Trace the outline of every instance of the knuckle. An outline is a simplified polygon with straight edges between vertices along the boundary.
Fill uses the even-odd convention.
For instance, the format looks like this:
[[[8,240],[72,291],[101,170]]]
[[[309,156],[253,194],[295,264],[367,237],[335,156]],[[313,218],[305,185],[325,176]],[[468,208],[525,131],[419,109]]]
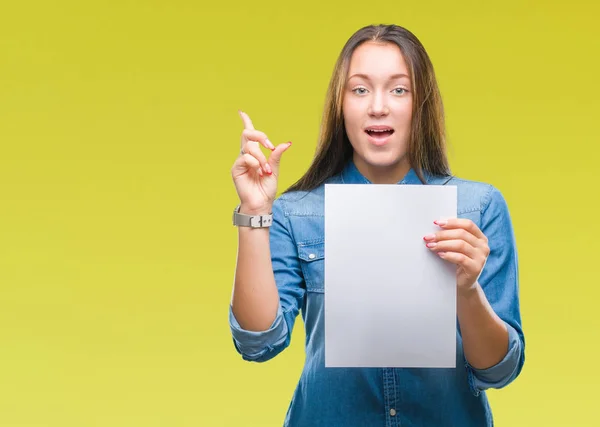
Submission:
[[[260,139],[261,139],[265,137],[265,134],[262,132],[257,130],[251,129],[246,129],[243,131],[245,136],[249,139],[255,139],[253,140]]]
[[[247,153],[243,155],[243,157],[247,164],[254,165],[257,163],[256,159],[251,154]]]
[[[252,141],[248,141],[244,147],[244,150],[245,154],[255,155],[255,145]]]

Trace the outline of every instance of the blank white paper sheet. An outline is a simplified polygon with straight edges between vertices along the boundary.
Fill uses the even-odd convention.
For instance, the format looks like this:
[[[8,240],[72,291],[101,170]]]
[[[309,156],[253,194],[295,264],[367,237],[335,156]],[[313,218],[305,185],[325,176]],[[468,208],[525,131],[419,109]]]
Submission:
[[[325,367],[403,367],[456,368],[456,266],[440,258],[424,245],[423,236],[442,230],[432,222],[438,219],[457,218],[457,192],[455,186],[419,185],[379,185],[327,184],[325,191]]]

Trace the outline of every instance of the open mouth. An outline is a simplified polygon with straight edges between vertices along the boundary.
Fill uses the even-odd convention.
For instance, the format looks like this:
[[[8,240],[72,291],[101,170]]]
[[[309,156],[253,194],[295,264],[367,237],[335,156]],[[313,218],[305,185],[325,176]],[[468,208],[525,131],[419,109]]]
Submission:
[[[376,127],[369,127],[365,129],[365,133],[373,140],[376,142],[384,142],[394,133],[394,129],[390,127],[382,126],[378,126]]]
[[[369,135],[373,137],[379,138],[380,137],[386,137],[390,136],[394,133],[394,129],[382,130],[375,130],[367,129],[365,132]]]

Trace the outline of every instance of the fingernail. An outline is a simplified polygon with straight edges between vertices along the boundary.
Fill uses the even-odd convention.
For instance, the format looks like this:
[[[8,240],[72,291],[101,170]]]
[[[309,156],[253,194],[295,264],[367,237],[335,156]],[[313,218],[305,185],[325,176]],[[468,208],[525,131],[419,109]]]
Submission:
[[[267,143],[269,149],[274,150],[275,148],[274,146],[269,139],[266,139],[266,143]]]
[[[428,235],[422,238],[426,241],[429,240],[431,240],[435,239],[435,235],[433,234],[429,234],[431,235]]]
[[[443,252],[437,252],[437,255],[441,257],[442,257],[447,253]]]
[[[272,174],[272,170],[269,164],[267,162],[265,165],[265,170],[268,174]]]
[[[264,174],[261,168],[258,169],[258,174],[262,177]]]
[[[437,220],[433,222],[435,223],[433,224],[435,224],[439,226],[443,226],[447,225],[447,221],[445,220]]]
[[[430,242],[425,245],[429,248],[433,248],[437,246],[437,243],[433,242]]]

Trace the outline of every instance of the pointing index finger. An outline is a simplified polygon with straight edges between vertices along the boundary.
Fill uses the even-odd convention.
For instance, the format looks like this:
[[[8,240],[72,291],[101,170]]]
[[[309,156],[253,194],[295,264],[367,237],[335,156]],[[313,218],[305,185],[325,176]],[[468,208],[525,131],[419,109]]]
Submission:
[[[255,130],[252,122],[250,118],[247,114],[240,110],[238,110],[240,116],[244,124],[244,128],[248,130]]]

